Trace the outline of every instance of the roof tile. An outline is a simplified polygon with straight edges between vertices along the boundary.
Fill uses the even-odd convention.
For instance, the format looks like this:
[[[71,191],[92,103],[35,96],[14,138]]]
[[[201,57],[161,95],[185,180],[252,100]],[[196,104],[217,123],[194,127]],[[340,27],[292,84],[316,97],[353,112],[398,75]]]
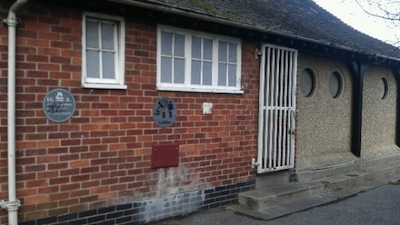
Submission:
[[[340,46],[370,55],[383,55],[400,59],[400,49],[396,47],[369,36],[358,31],[346,24],[336,17],[319,6],[311,0],[211,0],[130,0],[144,3],[157,4],[161,6],[178,9],[183,11],[200,14],[240,24],[244,24],[257,30],[274,31],[284,34],[288,34],[311,39],[332,45]]]

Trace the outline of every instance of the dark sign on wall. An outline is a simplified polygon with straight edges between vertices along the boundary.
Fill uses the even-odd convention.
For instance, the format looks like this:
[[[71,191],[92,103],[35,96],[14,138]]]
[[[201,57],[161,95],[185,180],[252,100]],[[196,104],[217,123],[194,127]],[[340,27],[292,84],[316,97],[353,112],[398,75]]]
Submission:
[[[59,89],[54,89],[48,92],[43,101],[43,110],[46,116],[51,120],[55,122],[63,122],[71,118],[75,112],[76,106],[75,100],[71,93],[64,89],[58,88]]]
[[[174,102],[171,98],[164,97],[159,99],[158,99],[153,106],[152,116],[156,124],[161,127],[168,127],[172,125],[175,122],[177,114],[177,110],[176,106]]]

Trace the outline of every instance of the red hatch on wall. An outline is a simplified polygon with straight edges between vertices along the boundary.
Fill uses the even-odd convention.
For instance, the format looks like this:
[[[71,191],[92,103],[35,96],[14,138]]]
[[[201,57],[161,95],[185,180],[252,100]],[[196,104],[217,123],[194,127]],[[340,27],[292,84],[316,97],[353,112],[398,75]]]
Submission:
[[[151,168],[159,168],[174,167],[178,166],[179,162],[179,145],[177,144],[167,144],[165,145],[154,145],[152,148],[151,164]]]

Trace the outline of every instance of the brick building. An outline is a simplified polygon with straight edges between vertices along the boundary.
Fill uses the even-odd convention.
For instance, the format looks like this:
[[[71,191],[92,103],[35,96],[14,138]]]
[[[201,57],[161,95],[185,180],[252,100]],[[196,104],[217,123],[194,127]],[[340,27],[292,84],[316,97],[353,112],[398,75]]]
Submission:
[[[396,127],[398,123],[396,112],[398,106],[397,81],[399,74],[400,51],[396,48],[355,31],[310,1],[239,1],[228,4],[224,1],[138,1],[134,0],[80,1],[31,0],[27,2],[6,0],[0,3],[0,18],[7,18],[11,6],[20,2],[22,7],[17,11],[15,77],[16,84],[15,125],[15,155],[10,154],[10,109],[6,108],[10,100],[9,67],[9,21],[0,28],[0,199],[9,199],[9,185],[10,157],[16,159],[16,197],[22,201],[17,215],[21,224],[139,224],[237,202],[237,194],[257,187],[260,178],[278,173],[289,179],[297,172],[312,167],[348,163],[361,159],[376,159],[399,154]],[[0,224],[8,223],[7,211],[0,211]],[[3,201],[2,206],[7,206],[11,202]],[[57,99],[65,105],[57,105]]]

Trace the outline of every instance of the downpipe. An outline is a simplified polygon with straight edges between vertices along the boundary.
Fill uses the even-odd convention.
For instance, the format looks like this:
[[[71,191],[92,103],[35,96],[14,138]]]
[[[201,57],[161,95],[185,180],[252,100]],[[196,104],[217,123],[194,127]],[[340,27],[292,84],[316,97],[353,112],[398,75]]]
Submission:
[[[0,207],[8,210],[8,219],[9,225],[18,225],[18,209],[21,205],[16,196],[16,147],[15,149],[16,143],[16,127],[15,123],[16,119],[15,113],[16,109],[16,64],[16,28],[18,24],[18,20],[15,13],[29,1],[27,0],[17,0],[11,7],[9,11],[8,17],[2,21],[7,24],[8,28],[8,119],[8,153],[7,151],[8,159],[8,201],[4,200],[0,200]]]

